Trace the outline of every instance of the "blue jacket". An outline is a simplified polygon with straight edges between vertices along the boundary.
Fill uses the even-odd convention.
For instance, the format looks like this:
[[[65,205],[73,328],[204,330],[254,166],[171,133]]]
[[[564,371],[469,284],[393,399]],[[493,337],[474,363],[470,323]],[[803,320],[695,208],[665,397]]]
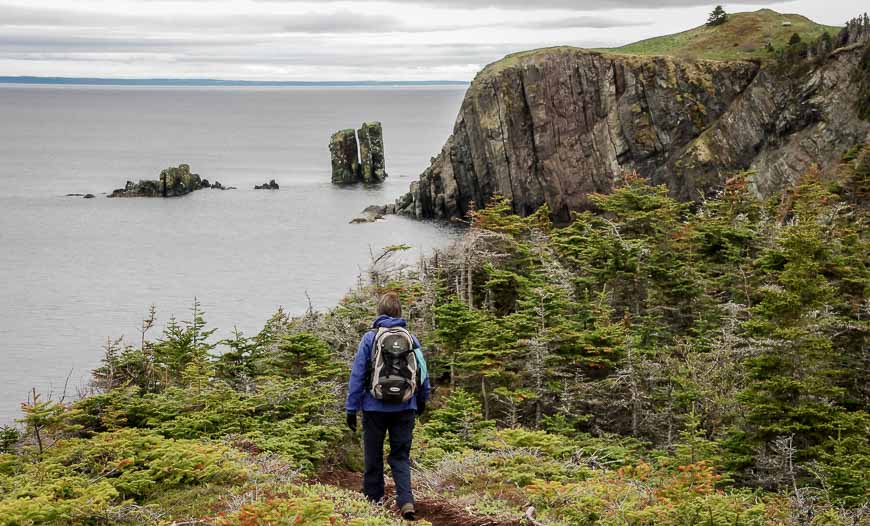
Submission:
[[[386,404],[372,396],[365,384],[366,373],[371,355],[376,329],[380,327],[407,327],[405,319],[381,315],[374,322],[372,326],[373,330],[368,332],[363,336],[354,359],[349,382],[349,388],[345,407],[348,412],[355,412],[360,410],[378,412],[394,412],[410,410],[417,410],[417,400],[427,401],[430,393],[430,384],[425,360],[423,357],[420,344],[416,337],[412,336],[416,347],[415,352],[420,368],[422,384],[415,397],[404,403],[398,404]]]

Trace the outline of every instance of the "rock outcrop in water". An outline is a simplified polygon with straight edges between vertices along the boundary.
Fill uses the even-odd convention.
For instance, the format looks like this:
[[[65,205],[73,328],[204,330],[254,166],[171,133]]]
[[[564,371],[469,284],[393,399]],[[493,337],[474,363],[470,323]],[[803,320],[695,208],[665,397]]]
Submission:
[[[452,134],[441,151],[406,194],[396,201],[396,212],[419,218],[449,218],[465,216],[471,206],[482,207],[495,193],[511,198],[515,212],[528,215],[546,202],[556,220],[568,220],[572,211],[588,209],[590,193],[610,191],[616,175],[633,169],[654,182],[667,185],[673,195],[684,200],[697,199],[719,188],[730,172],[754,169],[753,187],[762,197],[781,190],[811,165],[831,166],[850,145],[868,140],[870,123],[861,119],[854,107],[862,91],[854,73],[869,52],[865,37],[833,52],[800,78],[778,74],[756,62],[693,60],[656,56],[628,56],[570,48],[555,48],[513,55],[487,67],[477,76],[465,96]]]
[[[174,197],[184,195],[204,187],[200,176],[190,172],[190,167],[186,164],[182,164],[177,167],[171,167],[162,171],[158,180],[141,180],[137,183],[128,180],[124,188],[115,190],[107,197]]]
[[[367,122],[362,124],[358,132],[359,141],[353,128],[339,131],[332,135],[329,148],[331,154],[332,172],[332,184],[345,185],[355,184],[361,181],[367,184],[374,184],[382,182],[386,177],[382,126],[380,122]]]
[[[214,183],[210,183],[207,179],[202,179],[201,184],[203,188],[209,188],[215,190],[232,190],[237,188],[230,186],[226,187],[222,185],[219,181],[215,181]]]
[[[369,122],[362,124],[358,131],[361,179],[365,184],[373,184],[383,182],[386,177],[382,126],[380,122]]]
[[[354,129],[344,129],[333,134],[330,140],[329,149],[331,154],[332,168],[332,183],[340,185],[356,184],[360,179],[360,173],[358,155],[358,145]]]
[[[277,190],[280,188],[278,183],[272,178],[269,182],[261,185],[255,185],[254,188],[256,190]]]

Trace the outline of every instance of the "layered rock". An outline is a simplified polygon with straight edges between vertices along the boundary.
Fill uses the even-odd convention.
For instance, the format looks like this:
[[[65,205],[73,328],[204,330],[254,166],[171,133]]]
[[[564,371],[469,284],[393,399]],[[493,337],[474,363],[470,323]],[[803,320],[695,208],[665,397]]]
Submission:
[[[854,109],[859,89],[853,75],[862,54],[861,43],[834,52],[803,79],[774,74],[754,62],[731,62],[617,55],[570,48],[556,48],[513,55],[484,69],[476,78],[466,94],[452,134],[441,151],[407,193],[396,202],[396,212],[422,218],[464,217],[471,206],[482,207],[495,193],[511,198],[515,212],[527,214],[548,203],[555,220],[567,220],[572,212],[590,207],[589,193],[610,191],[616,176],[631,169],[659,184],[664,184],[680,199],[697,199],[717,189],[735,170],[756,169],[754,184],[760,196],[780,190],[813,163],[825,165],[835,162],[846,147],[867,140],[870,124],[860,119]]]
[[[331,154],[332,174],[332,184],[344,185],[357,183],[360,179],[360,171],[358,155],[358,146],[355,131],[352,129],[344,129],[333,134],[330,141],[329,148]]]
[[[358,131],[359,148],[360,156],[360,168],[361,180],[367,184],[373,184],[382,182],[386,177],[382,126],[380,122],[368,122],[362,124]]]
[[[183,163],[177,167],[172,167],[162,170],[158,180],[141,180],[137,183],[128,180],[124,188],[115,190],[107,197],[174,197],[184,195],[199,189],[204,188],[201,177],[197,174],[191,174],[189,165]]]

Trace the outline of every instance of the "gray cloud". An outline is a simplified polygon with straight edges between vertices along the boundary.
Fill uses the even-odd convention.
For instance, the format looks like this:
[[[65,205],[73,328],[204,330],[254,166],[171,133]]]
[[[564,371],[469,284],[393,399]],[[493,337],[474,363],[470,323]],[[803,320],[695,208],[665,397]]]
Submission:
[[[76,9],[62,8],[49,9],[0,4],[0,27],[68,27],[122,29],[147,29],[153,31],[175,31],[218,30],[243,33],[295,32],[302,33],[362,33],[400,31],[407,26],[397,17],[383,15],[359,13],[347,10],[328,12],[310,12],[297,15],[275,15],[266,13],[250,14],[218,15],[205,14],[193,16],[189,15],[133,15],[93,12]]]
[[[99,52],[106,53],[116,50],[125,52],[134,51],[146,52],[150,51],[159,52],[181,50],[188,48],[203,47],[235,46],[244,45],[246,40],[235,37],[204,37],[193,40],[188,38],[154,37],[126,36],[85,36],[50,34],[43,35],[35,34],[9,35],[0,34],[0,52],[9,49],[19,53],[27,51],[38,52],[42,51],[57,52],[66,50],[78,52]],[[248,43],[256,43],[262,40],[247,39]]]
[[[527,0],[401,0],[402,3],[457,9],[482,9],[489,8],[515,10],[548,9],[560,9],[576,11],[592,11],[614,9],[648,9],[672,7],[691,7],[708,6],[712,8],[715,4],[705,0],[535,0],[531,2]],[[761,5],[783,3],[783,0],[734,0],[726,3],[733,5]],[[311,1],[309,0],[256,0],[267,3],[290,3],[296,1]],[[356,0],[363,2],[382,2],[391,0]],[[795,0],[784,0],[787,2]]]
[[[305,79],[422,78],[469,79],[479,68],[512,52],[554,45],[576,45],[582,47],[606,47],[681,30],[703,23],[711,4],[700,0],[400,0],[307,1],[307,5],[297,0],[238,2],[230,0],[190,0],[169,7],[144,0],[0,0],[0,64],[5,74],[71,75],[90,76],[94,73],[122,76],[215,76],[219,78]],[[729,10],[737,10],[738,3],[771,4],[771,0],[740,0],[728,3]],[[810,0],[798,0],[798,7],[815,6]],[[678,6],[687,9],[648,9]],[[846,7],[837,3],[840,13]]]
[[[527,22],[525,27],[531,27],[547,29],[568,28],[609,28],[652,25],[650,21],[641,20],[619,19],[607,17],[589,16],[571,16],[568,17],[544,20],[533,22]]]
[[[10,38],[0,38],[0,59],[57,62],[88,60],[127,61],[132,55],[142,59],[150,55],[177,64],[215,64],[219,65],[288,67],[313,66],[328,68],[361,69],[377,67],[404,68],[430,68],[446,66],[484,65],[511,53],[527,49],[552,45],[552,42],[482,44],[469,42],[443,44],[369,45],[363,54],[357,49],[325,40],[309,40],[308,46],[289,46],[280,39],[263,39],[255,46],[240,44],[231,38],[192,42],[168,38],[148,42],[111,37],[66,38],[58,37],[39,39],[28,37]],[[593,46],[598,43],[582,42],[568,42],[564,44]]]
[[[411,32],[416,33],[492,27],[513,27],[550,29],[563,28],[607,28],[646,25],[650,23],[602,16],[571,16],[538,20],[500,22],[496,21],[470,22],[459,21],[450,25],[411,23],[390,15],[362,13],[345,9],[331,12],[309,12],[296,15],[251,14],[230,15],[166,16],[143,15],[139,16],[91,12],[65,8],[47,9],[0,4],[0,27],[65,27],[125,29],[144,29],[162,31],[182,28],[187,31],[198,30],[218,30],[231,33],[274,33],[337,34],[348,33],[365,34]]]

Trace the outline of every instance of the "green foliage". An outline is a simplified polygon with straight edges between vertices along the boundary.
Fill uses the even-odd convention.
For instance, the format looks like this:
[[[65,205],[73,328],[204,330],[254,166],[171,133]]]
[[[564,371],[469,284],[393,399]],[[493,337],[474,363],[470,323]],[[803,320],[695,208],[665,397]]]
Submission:
[[[108,509],[120,506],[128,499],[140,501],[152,495],[176,488],[218,482],[241,481],[245,475],[243,467],[238,464],[233,453],[227,447],[192,441],[165,439],[155,434],[130,429],[100,434],[90,439],[70,439],[59,441],[51,448],[46,450],[40,462],[20,462],[0,478],[0,524],[21,524],[54,522],[87,523],[105,516]]]
[[[727,20],[727,14],[721,5],[717,5],[711,13],[708,18],[706,25],[711,27],[718,26],[724,24]]]
[[[834,175],[811,171],[791,193],[760,203],[749,190],[752,173],[731,176],[719,195],[689,207],[633,173],[618,180],[611,194],[591,197],[597,209],[575,215],[570,225],[552,226],[545,209],[529,217],[518,217],[504,197],[471,214],[471,226],[462,242],[421,265],[419,272],[373,268],[370,284],[350,293],[335,310],[292,319],[280,310],[258,334],[213,342],[197,302],[190,322],[169,321],[159,340],[146,338],[157,314],[149,311],[136,346],[108,340],[103,364],[95,373],[96,394],[68,405],[35,396],[23,408],[23,435],[5,427],[0,434],[0,524],[77,523],[141,523],[188,518],[226,524],[302,523],[392,526],[387,513],[338,488],[299,483],[299,476],[314,477],[325,466],[350,466],[359,455],[355,437],[342,429],[342,390],[359,337],[370,327],[376,293],[388,288],[401,293],[409,321],[426,348],[435,395],[415,435],[419,486],[510,523],[530,501],[544,524],[700,524],[857,525],[868,495],[870,459],[866,348],[869,342],[870,242],[866,201],[870,154],[860,144],[848,152]],[[721,28],[739,23],[737,15]]]
[[[328,503],[315,499],[296,499],[272,499],[243,505],[238,512],[221,517],[216,524],[223,526],[267,526],[275,524],[302,524],[314,526],[331,526],[336,524],[332,506]]]
[[[25,435],[33,439],[36,445],[38,455],[42,456],[44,452],[60,434],[74,430],[75,426],[68,423],[65,412],[66,408],[63,404],[50,400],[42,400],[40,394],[34,389],[28,401],[21,404],[21,408],[24,415],[19,421],[25,425]]]
[[[835,34],[842,28],[818,24],[801,15],[780,13],[769,9],[762,9],[756,11],[727,14],[726,23],[711,26],[706,24],[683,32],[648,39],[617,48],[605,50],[614,53],[637,55],[664,55],[693,59],[736,60],[772,60],[770,48],[781,49],[785,48],[792,34],[798,33],[805,42],[813,42],[827,32]]]
[[[5,425],[0,428],[0,454],[9,453],[14,452],[15,448],[21,439],[21,433],[17,428]]]
[[[828,204],[834,199],[813,179],[797,187],[790,203],[790,212],[795,218],[777,232],[777,242],[766,250],[760,258],[764,275],[759,301],[751,311],[752,316],[746,325],[749,334],[758,339],[767,338],[755,355],[747,361],[751,382],[739,397],[746,408],[747,438],[761,445],[773,442],[778,437],[791,437],[797,461],[813,459],[831,436],[851,432],[866,436],[861,428],[845,431],[842,426],[848,415],[848,392],[840,380],[848,375],[843,358],[849,354],[836,349],[833,332],[849,324],[843,316],[849,312],[850,294],[859,294],[853,299],[860,302],[864,295],[867,281],[865,254],[859,256],[853,251],[862,249],[848,241],[849,220],[832,215]],[[842,277],[853,277],[865,285],[853,291],[843,288]]]
[[[220,526],[266,526],[280,524],[315,526],[398,526],[403,522],[392,517],[382,507],[374,505],[347,491],[319,485],[286,486],[287,495],[265,499],[243,505],[240,510],[232,513],[221,513],[215,523]],[[429,522],[421,521],[422,525],[426,526]]]
[[[282,377],[319,379],[336,378],[344,371],[344,367],[335,361],[334,356],[327,344],[311,333],[296,333],[281,337],[277,343],[277,351],[267,356],[264,360],[264,374]]]
[[[479,447],[488,432],[494,428],[494,422],[483,419],[480,403],[474,396],[462,389],[455,389],[443,401],[441,406],[431,412],[428,420],[421,429],[419,435],[424,445],[424,452],[427,460],[440,460],[445,454],[469,448]]]

